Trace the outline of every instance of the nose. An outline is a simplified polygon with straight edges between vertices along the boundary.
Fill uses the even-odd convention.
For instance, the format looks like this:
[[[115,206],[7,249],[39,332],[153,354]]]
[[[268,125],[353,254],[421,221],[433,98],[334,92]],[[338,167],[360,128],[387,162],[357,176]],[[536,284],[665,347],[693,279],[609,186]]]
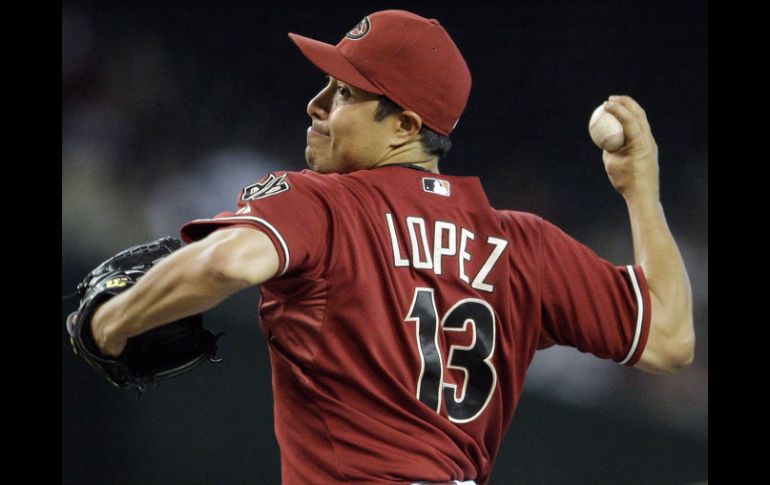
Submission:
[[[311,99],[307,106],[307,112],[310,117],[314,119],[325,120],[328,116],[332,99],[330,86],[327,86],[319,92],[315,97]]]

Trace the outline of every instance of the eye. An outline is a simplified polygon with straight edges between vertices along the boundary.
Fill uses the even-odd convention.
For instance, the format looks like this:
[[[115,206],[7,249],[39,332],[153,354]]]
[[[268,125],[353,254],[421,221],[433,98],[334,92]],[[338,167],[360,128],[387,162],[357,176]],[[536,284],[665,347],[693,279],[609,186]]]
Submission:
[[[349,98],[352,94],[351,90],[347,87],[348,86],[338,84],[336,90],[337,94],[343,99],[345,99]]]

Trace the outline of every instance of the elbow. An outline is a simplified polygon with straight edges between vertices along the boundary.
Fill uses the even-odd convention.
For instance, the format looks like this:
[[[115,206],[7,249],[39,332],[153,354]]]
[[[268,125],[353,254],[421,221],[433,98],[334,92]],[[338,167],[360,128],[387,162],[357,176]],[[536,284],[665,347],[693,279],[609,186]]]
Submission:
[[[233,257],[233,250],[225,244],[220,243],[209,246],[201,255],[199,262],[200,277],[202,281],[208,282],[208,286],[215,288],[220,288],[239,289],[248,287],[251,283],[245,274],[242,266],[237,259]]]
[[[682,323],[675,334],[661,332],[656,326],[651,329],[647,344],[638,366],[642,370],[658,374],[668,374],[684,369],[694,361],[695,338],[692,321]]]
[[[695,347],[695,336],[692,330],[692,323],[688,326],[690,330],[686,335],[669,339],[663,349],[662,353],[661,365],[659,370],[664,373],[672,373],[683,369],[689,366],[694,361]]]
[[[695,346],[694,337],[691,338],[679,343],[667,352],[666,365],[663,372],[672,373],[681,370],[689,366],[694,361],[694,348]]]
[[[252,286],[260,284],[274,276],[278,272],[279,256],[268,236],[260,231],[248,228],[235,228],[216,231],[203,240],[198,242],[202,244],[198,262],[200,266],[200,277],[214,288],[218,288],[233,292]]]
[[[645,351],[641,359],[640,369],[655,373],[674,373],[691,365],[694,360],[695,338],[693,317],[690,305],[686,304],[688,300],[684,299],[680,304],[668,306],[657,300],[652,303],[653,312]]]
[[[220,286],[238,288],[244,288],[251,285],[251,281],[245,276],[242,268],[228,256],[217,251],[211,251],[205,259],[202,269],[205,279],[215,285]]]

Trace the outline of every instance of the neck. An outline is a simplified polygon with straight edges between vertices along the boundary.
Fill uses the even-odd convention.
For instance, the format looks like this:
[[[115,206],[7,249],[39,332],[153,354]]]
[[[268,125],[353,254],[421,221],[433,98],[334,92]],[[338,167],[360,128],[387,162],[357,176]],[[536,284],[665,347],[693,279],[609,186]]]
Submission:
[[[373,167],[390,165],[409,164],[415,165],[434,173],[439,173],[438,166],[439,160],[437,156],[426,153],[419,139],[415,139],[401,145],[392,146],[383,153],[379,161],[373,164]]]
[[[390,161],[382,163],[378,165],[379,167],[391,165],[413,165],[434,173],[439,173],[438,164],[438,158],[433,158],[429,160],[417,161]]]

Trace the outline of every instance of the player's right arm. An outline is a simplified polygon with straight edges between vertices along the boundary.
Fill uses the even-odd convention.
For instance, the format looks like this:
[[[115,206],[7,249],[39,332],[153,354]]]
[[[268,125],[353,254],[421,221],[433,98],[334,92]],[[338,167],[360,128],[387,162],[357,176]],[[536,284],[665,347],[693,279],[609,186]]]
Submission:
[[[251,228],[235,227],[221,229],[196,242],[189,244],[160,261],[131,288],[106,302],[97,310],[92,321],[92,329],[96,343],[105,354],[116,356],[122,352],[128,338],[169,322],[209,310],[240,290],[263,283],[277,274],[279,267],[279,257],[274,245],[262,231]]]
[[[668,372],[679,369],[691,363],[693,359],[695,338],[693,324],[692,301],[690,282],[680,252],[666,221],[659,197],[658,162],[658,152],[644,110],[629,96],[612,97],[604,108],[617,117],[623,126],[626,142],[623,148],[615,152],[604,152],[603,156],[606,170],[613,185],[623,196],[627,205],[631,225],[636,263],[642,266],[649,286],[652,313],[648,341],[636,367],[647,372]]]

